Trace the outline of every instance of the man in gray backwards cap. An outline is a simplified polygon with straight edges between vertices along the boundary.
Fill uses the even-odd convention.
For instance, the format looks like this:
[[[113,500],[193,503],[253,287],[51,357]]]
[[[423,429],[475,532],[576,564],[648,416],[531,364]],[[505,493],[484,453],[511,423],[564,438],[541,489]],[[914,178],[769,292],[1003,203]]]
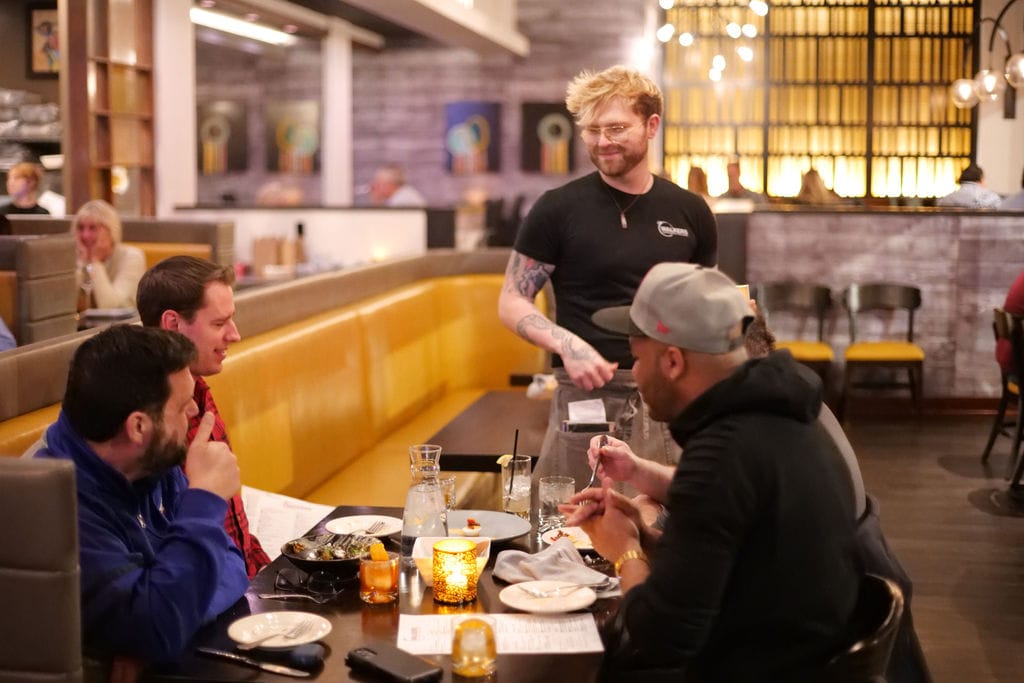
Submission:
[[[823,398],[820,380],[783,352],[748,361],[743,331],[752,316],[748,301],[728,277],[716,270],[681,262],[654,265],[640,285],[632,305],[598,310],[592,319],[603,328],[629,336],[634,378],[653,418],[668,422],[673,437],[685,451],[666,492],[668,515],[662,534],[643,523],[633,502],[609,488],[584,490],[571,501],[588,505],[565,507],[569,524],[581,524],[602,556],[614,562],[625,596],[612,623],[605,666],[608,674],[638,680],[679,679],[681,672],[700,680],[756,681],[802,679],[814,675],[844,645],[857,596],[860,571],[854,548],[854,503],[847,473],[816,421]]]

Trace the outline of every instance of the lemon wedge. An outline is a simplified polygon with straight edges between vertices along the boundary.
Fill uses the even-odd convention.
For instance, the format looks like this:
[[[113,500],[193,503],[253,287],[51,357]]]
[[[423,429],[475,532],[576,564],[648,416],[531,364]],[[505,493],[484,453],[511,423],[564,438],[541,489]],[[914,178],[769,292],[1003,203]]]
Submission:
[[[513,458],[513,454],[502,454],[497,460],[497,464],[501,467],[505,467],[511,462]]]

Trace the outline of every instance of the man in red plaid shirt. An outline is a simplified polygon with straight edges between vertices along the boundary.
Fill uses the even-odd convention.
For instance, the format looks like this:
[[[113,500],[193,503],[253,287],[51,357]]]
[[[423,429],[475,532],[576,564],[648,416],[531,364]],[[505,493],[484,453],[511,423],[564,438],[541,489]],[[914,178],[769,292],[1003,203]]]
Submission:
[[[208,412],[215,414],[215,421],[210,438],[230,445],[225,426],[204,377],[221,372],[228,346],[241,338],[233,320],[234,310],[233,293],[234,271],[229,267],[219,266],[208,261],[188,256],[176,256],[164,260],[146,272],[138,285],[137,305],[143,325],[177,331],[190,339],[197,346],[198,355],[190,369],[195,379],[194,398],[200,411],[190,422],[188,437],[190,443],[203,416]],[[248,575],[251,579],[270,559],[256,537],[252,535],[240,495],[236,494],[230,501],[225,521],[225,529],[241,550],[245,558]]]

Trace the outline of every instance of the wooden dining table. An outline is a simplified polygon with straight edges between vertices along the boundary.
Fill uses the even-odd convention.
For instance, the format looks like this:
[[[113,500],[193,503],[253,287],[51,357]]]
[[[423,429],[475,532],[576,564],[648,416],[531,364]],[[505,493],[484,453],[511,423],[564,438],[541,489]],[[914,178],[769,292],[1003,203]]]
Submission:
[[[336,598],[324,604],[316,604],[308,600],[285,600],[259,599],[258,593],[272,593],[278,570],[293,567],[283,554],[257,574],[245,595],[232,607],[196,635],[187,653],[176,663],[149,668],[142,680],[155,682],[184,681],[233,682],[237,681],[282,682],[289,678],[198,653],[195,649],[201,645],[235,652],[235,643],[227,636],[228,626],[238,619],[253,614],[282,610],[303,611],[322,616],[331,623],[331,631],[319,641],[327,648],[323,664],[308,680],[337,682],[382,680],[353,672],[345,663],[345,656],[350,650],[377,641],[396,642],[401,614],[442,614],[515,612],[499,601],[498,594],[507,584],[491,575],[496,554],[509,547],[534,552],[540,543],[533,528],[526,536],[494,544],[489,563],[479,578],[477,600],[466,605],[452,606],[435,603],[430,588],[425,586],[415,567],[402,570],[399,600],[388,605],[367,605],[359,598],[358,579],[353,579]],[[577,654],[498,654],[496,680],[519,683],[550,681],[586,682],[596,680],[602,657],[601,653]],[[353,506],[338,506],[310,532],[321,532],[330,519],[352,515],[375,514],[402,517],[400,508]],[[618,598],[600,599],[589,608],[599,626],[613,615],[618,603]],[[424,656],[444,670],[444,681],[453,681],[449,655]],[[277,663],[289,664],[258,648],[247,654]],[[389,549],[398,551],[398,538],[387,538]]]

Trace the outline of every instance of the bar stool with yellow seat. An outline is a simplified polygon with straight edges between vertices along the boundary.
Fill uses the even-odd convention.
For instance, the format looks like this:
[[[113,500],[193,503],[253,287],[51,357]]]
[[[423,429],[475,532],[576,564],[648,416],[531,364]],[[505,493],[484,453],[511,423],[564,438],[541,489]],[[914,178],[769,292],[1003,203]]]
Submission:
[[[921,414],[922,402],[924,350],[913,342],[914,312],[920,307],[922,301],[920,288],[892,283],[851,284],[843,293],[842,300],[848,314],[850,338],[851,342],[845,352],[844,382],[838,414],[842,419],[851,388],[873,388],[878,389],[909,388],[917,413]],[[890,313],[905,310],[907,314],[906,333],[904,339],[884,339],[872,341],[858,341],[857,326],[858,315],[867,312]],[[877,368],[906,369],[908,376],[908,382],[855,380],[854,375]]]
[[[812,318],[817,324],[817,340],[797,339],[776,339],[775,345],[777,349],[787,349],[795,359],[813,369],[827,385],[827,375],[834,358],[833,348],[824,339],[825,324],[832,307],[831,290],[826,286],[818,284],[791,282],[768,282],[755,285],[755,298],[761,311],[767,320],[772,316],[783,313]]]

